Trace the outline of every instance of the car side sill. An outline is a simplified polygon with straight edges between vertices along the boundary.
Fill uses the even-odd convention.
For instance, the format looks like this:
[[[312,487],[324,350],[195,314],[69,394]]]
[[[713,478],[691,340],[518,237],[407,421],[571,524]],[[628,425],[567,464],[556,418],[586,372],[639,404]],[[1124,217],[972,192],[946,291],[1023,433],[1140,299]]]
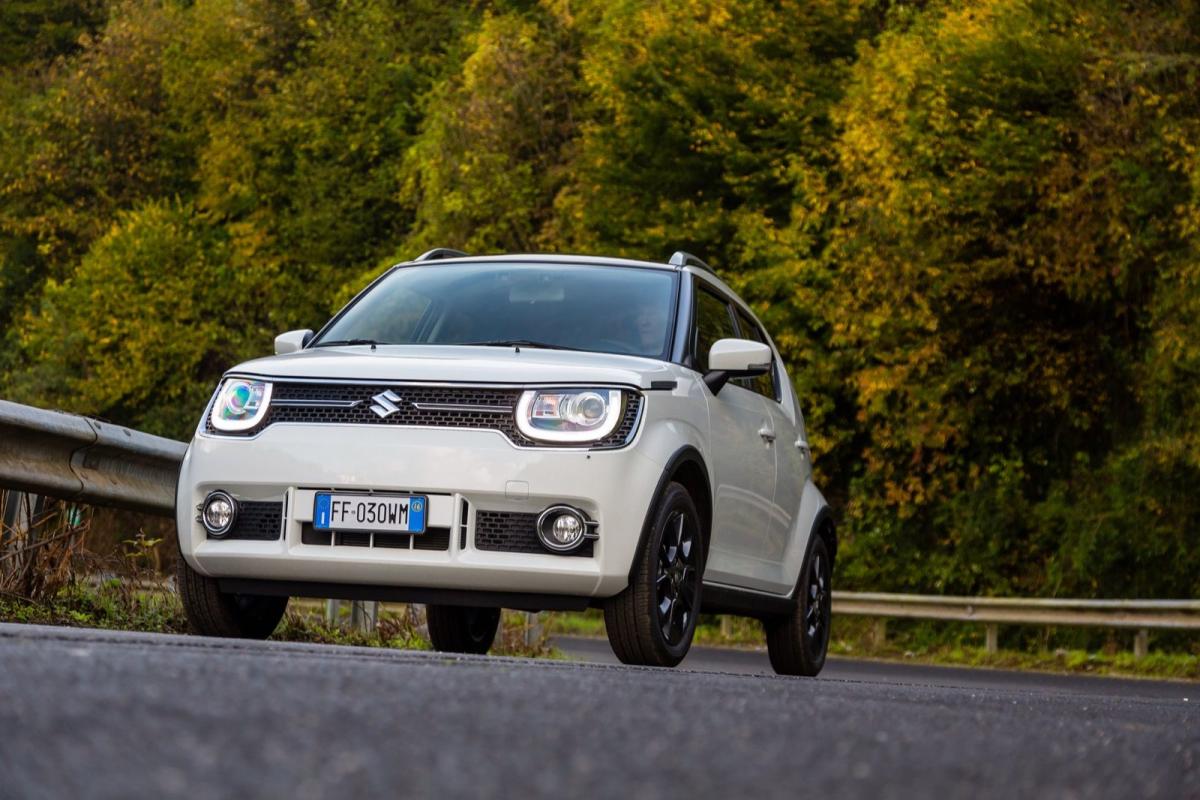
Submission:
[[[766,617],[792,614],[797,604],[795,598],[770,594],[747,589],[704,582],[701,597],[701,613],[712,614],[730,614],[753,617]]]
[[[565,595],[447,589],[334,583],[233,578],[219,578],[218,583],[221,592],[236,594],[330,598],[349,600],[374,601],[506,608],[531,611],[552,610],[580,611],[588,608],[590,598]]]

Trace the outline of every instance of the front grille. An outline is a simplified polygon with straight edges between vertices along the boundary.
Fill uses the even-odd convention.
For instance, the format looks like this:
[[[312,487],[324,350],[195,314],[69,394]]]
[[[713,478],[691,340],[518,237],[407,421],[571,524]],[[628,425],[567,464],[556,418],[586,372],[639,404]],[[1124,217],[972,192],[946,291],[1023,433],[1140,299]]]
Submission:
[[[277,540],[282,536],[283,504],[278,502],[240,501],[234,525],[230,532],[220,538],[228,540],[253,540],[266,541]]]
[[[310,523],[304,523],[301,532],[301,543],[308,545],[385,548],[409,550],[448,551],[451,532],[449,528],[439,527],[430,527],[422,534],[407,534],[329,531],[318,530]]]
[[[548,447],[557,445],[533,441],[521,435],[516,426],[514,412],[522,389],[475,387],[440,387],[394,384],[330,384],[283,382],[273,384],[271,406],[262,424],[241,435],[252,435],[275,423],[334,424],[359,424],[484,429],[499,431],[517,445],[527,447]],[[621,422],[613,433],[588,447],[604,449],[625,446],[634,434],[643,400],[640,394],[627,391],[625,412]],[[383,419],[372,411],[373,397],[389,390],[400,396],[396,412]],[[231,435],[216,430],[206,415],[205,432],[216,435]],[[577,447],[577,443],[566,443],[558,446]]]
[[[475,547],[480,550],[498,552],[529,553],[545,554],[549,552],[541,545],[536,532],[536,525],[539,514],[531,513],[481,511],[476,512],[475,535]],[[594,550],[594,540],[588,539],[576,550],[559,555],[592,557]]]

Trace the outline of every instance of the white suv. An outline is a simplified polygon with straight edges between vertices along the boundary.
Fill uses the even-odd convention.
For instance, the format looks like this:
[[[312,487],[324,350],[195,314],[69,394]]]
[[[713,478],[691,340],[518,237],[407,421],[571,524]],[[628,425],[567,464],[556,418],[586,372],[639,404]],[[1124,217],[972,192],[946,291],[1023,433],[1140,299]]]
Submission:
[[[830,626],[830,584],[837,537],[826,502],[813,482],[803,417],[777,351],[749,308],[699,258],[678,252],[666,264],[607,258],[530,255],[473,257],[439,249],[386,271],[318,332],[292,331],[276,338],[276,356],[245,362],[224,375],[183,461],[177,495],[181,595],[190,623],[199,634],[266,637],[276,628],[290,595],[424,603],[435,649],[485,653],[493,641],[502,607],[530,610],[603,608],[610,644],[622,662],[673,667],[689,650],[699,613],[733,613],[763,620],[772,664],[779,673],[814,675],[823,667]]]

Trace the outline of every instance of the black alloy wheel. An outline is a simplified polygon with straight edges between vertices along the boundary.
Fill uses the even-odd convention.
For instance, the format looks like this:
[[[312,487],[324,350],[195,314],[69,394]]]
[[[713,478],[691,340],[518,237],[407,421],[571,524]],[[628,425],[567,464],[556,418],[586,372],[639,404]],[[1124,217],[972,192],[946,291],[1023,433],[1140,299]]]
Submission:
[[[690,649],[701,604],[702,576],[705,560],[705,541],[701,518],[687,489],[678,483],[670,483],[654,510],[650,526],[635,561],[630,583],[621,593],[604,601],[606,632],[615,655],[625,664],[672,667],[678,664]]]
[[[668,516],[659,548],[657,577],[655,582],[657,618],[664,639],[669,646],[678,646],[693,626],[698,597],[699,569],[695,559],[700,549],[695,545],[700,532],[696,529],[696,521],[680,509]]]
[[[815,533],[797,585],[796,610],[785,616],[764,619],[770,661],[775,671],[782,675],[816,676],[824,666],[830,636],[832,588],[832,558],[824,539]]]
[[[804,622],[805,646],[810,657],[823,659],[828,645],[831,617],[831,594],[829,590],[831,575],[828,557],[822,546],[821,551],[814,553],[808,574]]]

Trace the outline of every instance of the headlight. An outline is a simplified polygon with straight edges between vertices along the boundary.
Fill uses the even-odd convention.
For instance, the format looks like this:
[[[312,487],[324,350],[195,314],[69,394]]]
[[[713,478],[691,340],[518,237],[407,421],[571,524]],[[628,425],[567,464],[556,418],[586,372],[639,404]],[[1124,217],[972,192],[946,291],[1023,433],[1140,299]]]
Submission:
[[[236,378],[225,380],[218,392],[211,414],[211,422],[216,431],[233,432],[249,430],[260,423],[268,410],[273,386],[267,382]]]
[[[568,390],[528,390],[523,393],[517,406],[517,425],[521,433],[530,439],[552,442],[589,442],[604,438],[615,430],[623,414],[623,400],[621,390],[588,388]]]

